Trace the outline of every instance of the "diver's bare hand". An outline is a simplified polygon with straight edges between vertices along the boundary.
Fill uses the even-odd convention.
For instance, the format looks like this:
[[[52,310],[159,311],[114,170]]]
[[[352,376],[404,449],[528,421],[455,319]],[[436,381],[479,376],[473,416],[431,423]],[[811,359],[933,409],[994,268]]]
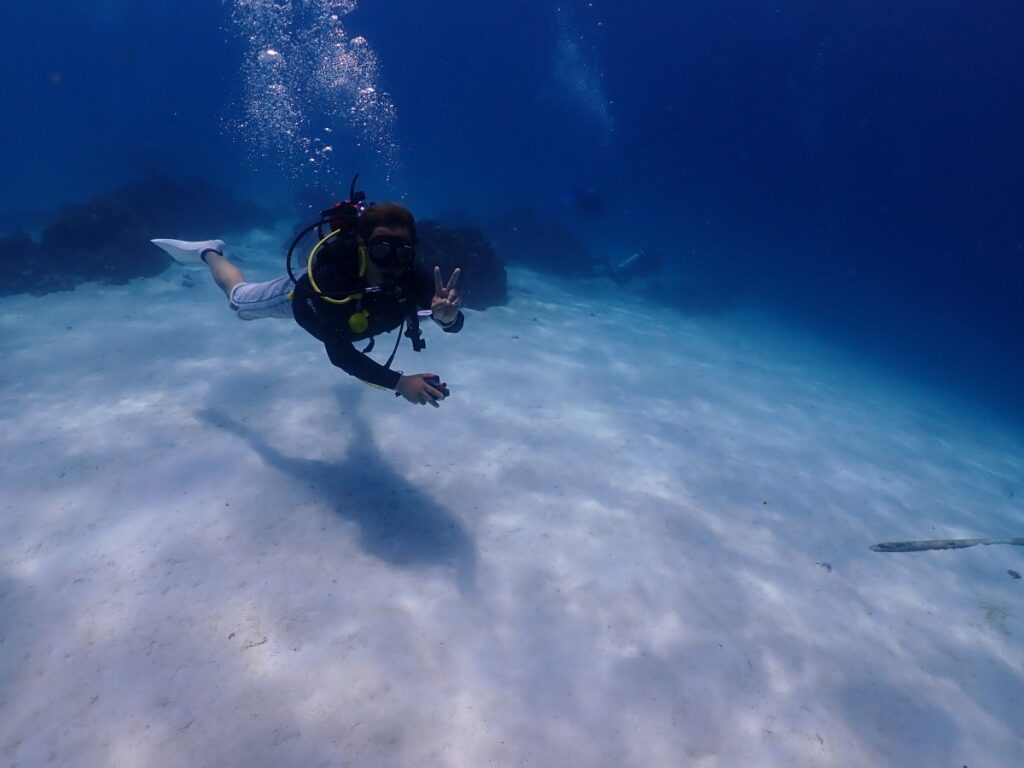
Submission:
[[[447,325],[455,321],[461,306],[461,299],[455,288],[461,271],[460,267],[455,269],[447,284],[442,284],[441,271],[439,266],[435,266],[434,270],[435,288],[435,294],[432,300],[431,307],[432,316],[441,323]]]
[[[438,409],[440,400],[444,399],[444,393],[430,384],[426,379],[434,379],[436,374],[422,373],[409,376],[401,376],[395,390],[409,402],[422,405],[428,403]]]

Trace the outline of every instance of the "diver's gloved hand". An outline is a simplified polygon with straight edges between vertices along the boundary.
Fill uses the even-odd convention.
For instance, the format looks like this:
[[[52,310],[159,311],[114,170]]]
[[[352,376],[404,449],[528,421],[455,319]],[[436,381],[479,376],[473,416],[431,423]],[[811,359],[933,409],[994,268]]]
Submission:
[[[417,404],[430,404],[437,408],[440,400],[444,399],[445,393],[441,388],[439,377],[430,373],[422,373],[409,376],[401,375],[395,391],[410,402]],[[433,386],[432,382],[438,382],[438,386]]]
[[[461,270],[456,268],[447,284],[442,284],[441,271],[439,266],[434,267],[435,294],[431,303],[431,313],[433,318],[444,325],[449,325],[455,321],[461,306],[461,299],[455,289]]]

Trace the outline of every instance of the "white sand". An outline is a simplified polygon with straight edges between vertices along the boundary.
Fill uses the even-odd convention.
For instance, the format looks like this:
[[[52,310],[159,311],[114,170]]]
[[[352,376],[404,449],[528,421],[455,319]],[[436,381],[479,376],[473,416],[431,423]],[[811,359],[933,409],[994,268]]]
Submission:
[[[454,392],[441,409],[414,407],[331,368],[321,347],[292,322],[235,320],[202,270],[188,289],[176,267],[156,279],[50,295],[0,298],[0,621],[0,766],[545,766],[777,766],[1010,768],[1024,763],[1024,584],[1006,573],[1024,570],[1024,548],[994,547],[915,554],[878,554],[867,549],[878,540],[1024,535],[1024,451],[1019,437],[752,316],[687,319],[616,296],[611,288],[574,286],[512,270],[510,306],[472,313],[458,337],[427,327],[428,350],[415,356],[404,341],[397,368],[440,373]],[[279,238],[256,233],[243,253],[254,279],[276,274]]]

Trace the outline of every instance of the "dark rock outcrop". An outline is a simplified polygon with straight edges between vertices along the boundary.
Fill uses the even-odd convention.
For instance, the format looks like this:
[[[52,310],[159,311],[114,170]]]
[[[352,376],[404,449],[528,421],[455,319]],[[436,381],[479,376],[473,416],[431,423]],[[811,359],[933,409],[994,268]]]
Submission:
[[[78,283],[89,281],[121,283],[158,274],[171,263],[168,256],[147,242],[152,237],[169,236],[200,239],[219,233],[244,230],[263,222],[270,216],[255,205],[240,200],[199,180],[174,180],[158,175],[153,175],[110,192],[97,195],[85,202],[63,205],[44,227],[38,244],[22,231],[0,239],[0,267],[8,277],[0,292],[41,294],[73,288]]]
[[[447,227],[434,220],[417,221],[417,259],[429,268],[440,265],[443,281],[447,282],[456,266],[462,270],[457,287],[462,297],[463,305],[467,308],[481,310],[490,306],[503,305],[508,301],[506,270],[503,263],[480,230],[472,227]]]

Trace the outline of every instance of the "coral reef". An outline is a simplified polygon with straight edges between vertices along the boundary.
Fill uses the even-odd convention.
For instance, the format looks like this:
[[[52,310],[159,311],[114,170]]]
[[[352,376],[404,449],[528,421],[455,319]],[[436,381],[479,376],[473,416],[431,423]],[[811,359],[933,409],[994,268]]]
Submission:
[[[22,231],[0,238],[0,266],[7,277],[0,292],[41,294],[68,289],[87,281],[122,283],[136,278],[153,276],[166,268],[171,259],[157,249],[148,247],[148,239],[170,233],[186,238],[250,228],[266,220],[268,213],[200,180],[176,180],[154,174],[83,202],[63,205],[43,228],[39,243]]]
[[[447,227],[434,220],[417,221],[418,259],[432,269],[435,265],[440,266],[443,278],[446,282],[456,267],[463,269],[458,285],[464,307],[472,309],[482,309],[507,303],[507,278],[504,264],[481,231],[473,227]]]

